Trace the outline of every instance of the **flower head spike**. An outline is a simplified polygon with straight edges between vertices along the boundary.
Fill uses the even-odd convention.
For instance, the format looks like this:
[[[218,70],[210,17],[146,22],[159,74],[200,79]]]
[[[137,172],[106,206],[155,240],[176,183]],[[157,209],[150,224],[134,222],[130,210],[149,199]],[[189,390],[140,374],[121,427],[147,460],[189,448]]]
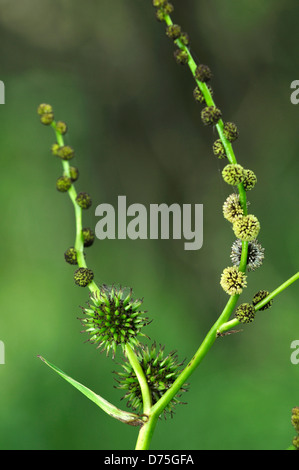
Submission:
[[[253,305],[255,306],[260,302],[266,298],[269,294],[270,293],[266,290],[259,290],[254,296],[252,302]],[[273,302],[273,299],[272,299],[261,308],[259,310],[263,311],[268,309],[272,306]]]
[[[249,271],[253,271],[260,267],[263,263],[264,259],[264,248],[260,245],[256,239],[248,243],[248,250],[247,265]],[[242,241],[238,239],[232,244],[231,257],[232,262],[236,266],[240,265],[242,250]]]
[[[243,288],[247,287],[247,276],[243,272],[239,271],[237,267],[231,267],[225,268],[221,276],[221,280],[220,282],[221,286],[226,293],[230,295],[241,294],[243,289]]]
[[[91,296],[91,301],[88,305],[88,307],[83,309],[85,317],[81,319],[81,322],[90,336],[89,341],[95,344],[100,348],[107,351],[107,356],[111,349],[114,357],[118,344],[124,347],[127,343],[134,348],[139,344],[138,335],[146,336],[140,330],[149,323],[148,319],[144,316],[145,312],[140,310],[142,303],[140,299],[134,300],[132,297],[132,289],[128,289],[118,288],[114,286],[110,287],[103,285],[99,291],[94,292]]]
[[[260,224],[258,220],[255,216],[250,214],[250,215],[243,216],[236,219],[233,225],[233,229],[236,237],[244,241],[250,241],[254,240],[258,236],[260,229]]]
[[[257,178],[255,174],[252,170],[246,169],[244,171],[244,177],[243,184],[245,191],[247,191],[252,190],[255,186],[257,182]]]
[[[294,407],[292,410],[292,414],[291,421],[293,426],[298,433],[299,433],[299,407]]]
[[[200,89],[199,86],[196,86],[193,92],[193,94],[194,98],[197,103],[204,104],[206,103],[204,95]],[[207,85],[208,89],[210,92],[211,96],[213,96],[213,90],[210,85]]]
[[[203,124],[207,126],[214,125],[220,120],[222,115],[221,110],[214,106],[208,106],[203,109],[201,113],[201,117]]]
[[[208,65],[201,64],[199,65],[198,65],[195,71],[195,78],[202,82],[208,82],[212,77],[212,73]]]
[[[221,140],[222,139],[218,139],[214,142],[213,147],[213,152],[215,156],[220,159],[224,159],[227,158],[226,152],[223,144]]]
[[[237,164],[229,164],[224,167],[222,174],[224,181],[228,184],[233,185],[237,185],[243,182],[245,176],[244,173],[244,169],[241,165]]]
[[[233,142],[238,138],[239,134],[237,127],[234,123],[230,122],[226,122],[224,125],[223,131],[224,135],[229,142]]]
[[[243,216],[243,209],[240,202],[240,198],[238,194],[234,193],[233,192],[226,200],[223,205],[223,212],[224,218],[228,220],[229,222],[233,223],[238,217]]]
[[[144,346],[137,351],[137,356],[146,378],[150,391],[153,405],[154,405],[172,385],[180,373],[179,369],[184,363],[178,363],[176,352],[172,352],[165,356],[164,351],[164,347],[159,346],[159,349],[155,343],[150,347]],[[127,406],[131,407],[139,413],[142,412],[142,396],[140,386],[137,378],[131,365],[126,362],[122,367],[122,372],[116,373],[118,377],[117,381],[119,385],[116,387],[125,391],[124,399],[128,399]],[[187,391],[188,384],[184,384],[180,390],[179,395],[173,398],[164,411],[164,416],[166,419],[167,413],[173,415],[175,405],[182,403],[179,399],[181,393]]]
[[[241,323],[250,323],[254,321],[255,317],[255,311],[254,306],[248,303],[242,303],[236,310],[235,316],[240,322]]]

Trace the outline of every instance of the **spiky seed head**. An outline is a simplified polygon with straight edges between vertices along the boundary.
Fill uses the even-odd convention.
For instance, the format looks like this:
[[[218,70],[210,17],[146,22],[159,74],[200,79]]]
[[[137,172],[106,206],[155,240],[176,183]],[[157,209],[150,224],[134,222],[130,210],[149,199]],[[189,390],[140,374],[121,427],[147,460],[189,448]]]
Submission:
[[[193,92],[193,95],[196,102],[202,104],[206,104],[204,95],[200,89],[199,86],[196,86]],[[209,85],[207,85],[208,89],[209,90],[211,95],[213,96],[213,90],[211,86]]]
[[[254,296],[252,302],[253,305],[255,306],[260,302],[266,298],[269,294],[270,293],[266,290],[259,290]],[[270,300],[270,301],[261,308],[259,310],[263,311],[268,309],[272,306],[273,302],[273,299]]]
[[[235,186],[243,182],[245,176],[244,173],[244,168],[239,164],[227,164],[222,171],[222,176],[224,180],[227,184],[233,185]]]
[[[89,247],[93,244],[95,239],[95,235],[94,231],[90,228],[83,228],[82,231],[84,246],[85,247]]]
[[[179,65],[184,65],[188,64],[189,60],[189,56],[187,52],[184,50],[178,49],[174,52],[174,56],[176,61]]]
[[[40,118],[41,123],[45,125],[51,125],[51,124],[54,120],[54,114],[52,113],[45,113],[41,115]]]
[[[139,335],[145,336],[140,330],[149,323],[148,319],[144,316],[145,312],[139,309],[144,301],[140,299],[133,300],[132,296],[133,294],[132,289],[119,288],[114,286],[110,287],[103,285],[100,289],[92,294],[87,308],[83,308],[84,318],[80,319],[82,324],[89,335],[89,341],[97,346],[97,347],[107,351],[107,355],[111,350],[114,356],[118,345],[123,347],[127,344],[135,348],[139,343],[138,339]]]
[[[207,126],[214,125],[220,120],[222,115],[221,110],[214,106],[208,106],[203,109],[201,113],[201,117],[203,124]]]
[[[225,268],[221,276],[221,280],[220,282],[221,286],[226,293],[230,295],[241,294],[243,289],[247,287],[247,276],[243,272],[239,271],[237,267],[234,266],[232,267]]]
[[[65,146],[58,146],[54,144],[54,146],[52,146],[52,152],[57,156],[63,160],[68,161],[72,159],[75,155],[73,148],[67,145]]]
[[[68,127],[67,129],[67,124],[65,122],[61,121],[57,121],[56,124],[56,129],[61,135],[65,135],[67,133]]]
[[[231,142],[233,142],[238,138],[239,134],[237,126],[233,123],[231,122],[227,122],[224,124],[223,131],[225,138]]]
[[[244,172],[244,177],[243,184],[245,191],[247,191],[252,190],[255,186],[257,182],[257,178],[255,174],[252,170],[248,169],[245,169]]]
[[[76,200],[77,204],[83,209],[85,210],[91,207],[92,203],[92,201],[91,197],[88,193],[84,192],[81,192],[77,195]]]
[[[67,192],[70,188],[72,184],[72,183],[71,179],[66,176],[61,176],[63,177],[59,177],[56,182],[56,187],[58,191],[63,192]]]
[[[78,264],[77,259],[77,253],[74,247],[71,247],[67,249],[64,254],[65,261],[69,264],[73,265],[77,265]]]
[[[224,159],[227,158],[226,152],[223,144],[221,140],[222,139],[218,139],[214,142],[213,147],[213,152],[216,157],[220,159]]]
[[[74,274],[74,278],[75,284],[81,287],[85,287],[87,286],[93,281],[94,275],[93,271],[87,268],[83,268],[81,267],[76,270]]]
[[[233,223],[238,217],[243,216],[243,209],[240,202],[240,198],[238,194],[234,193],[227,198],[223,205],[223,212],[224,218],[228,220],[229,222]]]
[[[203,64],[199,64],[201,65],[198,65],[195,71],[195,75],[196,79],[202,82],[208,82],[212,77],[212,73],[210,68],[209,67],[209,66]]]
[[[236,309],[235,316],[241,323],[250,323],[254,321],[255,317],[255,311],[254,306],[248,303],[243,303]]]
[[[243,216],[236,219],[233,224],[233,230],[237,238],[243,241],[251,241],[257,238],[260,230],[260,224],[256,216],[250,214],[250,215]]]
[[[140,347],[137,351],[137,356],[145,376],[151,395],[153,406],[172,385],[180,373],[180,369],[184,363],[178,363],[178,358],[175,351],[165,355],[164,351],[164,347],[159,346],[158,348],[155,342],[151,347],[145,346]],[[141,414],[143,405],[141,389],[135,373],[130,363],[126,362],[122,367],[122,372],[116,372],[118,385],[117,387],[125,392],[123,399],[127,399],[127,406]],[[164,417],[166,418],[168,414],[173,415],[175,406],[182,403],[179,399],[182,393],[188,391],[188,384],[184,384],[181,388],[179,392],[171,401],[164,410]]]
[[[296,407],[292,409],[292,413],[291,422],[293,426],[299,434],[299,407]]]
[[[260,267],[263,263],[264,259],[264,248],[258,242],[255,238],[254,240],[248,243],[248,249],[247,266],[249,271],[253,271]],[[230,256],[233,264],[238,267],[240,264],[242,252],[242,241],[238,239],[232,244],[231,254]]]
[[[167,26],[166,30],[166,34],[169,38],[173,40],[178,40],[176,39],[180,38],[182,31],[180,26],[176,24],[172,24],[172,25]]]
[[[78,180],[79,176],[79,171],[77,167],[70,166],[69,169],[70,178],[72,182],[74,182]]]

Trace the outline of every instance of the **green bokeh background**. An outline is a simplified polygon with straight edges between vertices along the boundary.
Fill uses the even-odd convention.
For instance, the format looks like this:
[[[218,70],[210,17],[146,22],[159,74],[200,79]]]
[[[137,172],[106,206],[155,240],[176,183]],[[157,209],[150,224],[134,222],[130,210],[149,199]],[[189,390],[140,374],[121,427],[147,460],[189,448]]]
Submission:
[[[74,213],[68,197],[55,191],[55,180],[61,173],[61,163],[49,153],[55,134],[40,124],[35,110],[40,102],[51,102],[57,118],[69,124],[67,142],[75,148],[80,175],[76,189],[91,192],[94,207],[84,214],[84,226],[96,226],[95,207],[104,201],[116,205],[117,195],[126,195],[129,203],[204,204],[204,245],[196,252],[183,251],[183,241],[98,241],[86,252],[97,283],[131,285],[137,297],[144,297],[144,305],[153,321],[146,331],[152,340],[166,345],[166,351],[177,349],[180,359],[190,359],[228,299],[219,284],[221,271],[230,264],[230,247],[234,239],[230,224],[222,218],[222,203],[231,192],[219,175],[224,164],[212,156],[211,146],[217,134],[201,125],[200,109],[192,98],[194,83],[188,70],[175,64],[172,44],[164,34],[164,26],[155,21],[151,0],[4,0],[0,0],[0,46],[1,80],[5,82],[6,104],[0,107],[1,202],[1,293],[0,338],[5,344],[6,364],[0,366],[0,449],[134,449],[138,430],[114,421],[37,359],[38,353],[119,407],[124,405],[111,372],[120,367],[87,343],[78,320],[89,293],[73,285],[73,268],[63,262],[63,253],[74,241]],[[249,275],[244,301],[249,301],[259,288],[272,290],[298,271],[298,201],[299,107],[290,104],[290,82],[299,78],[298,29],[299,1],[221,0],[174,0],[174,19],[190,34],[192,51],[197,60],[211,65],[215,100],[226,120],[237,122],[241,136],[234,146],[239,163],[256,171],[259,183],[249,197],[252,210],[262,223],[259,240],[267,250],[263,268]],[[259,314],[257,321],[236,335],[219,339],[190,381],[190,392],[183,397],[189,404],[178,407],[174,419],[159,422],[152,443],[152,449],[285,449],[295,435],[290,423],[291,408],[299,405],[299,365],[292,365],[290,343],[299,338],[298,288],[295,284],[277,298],[271,311]]]

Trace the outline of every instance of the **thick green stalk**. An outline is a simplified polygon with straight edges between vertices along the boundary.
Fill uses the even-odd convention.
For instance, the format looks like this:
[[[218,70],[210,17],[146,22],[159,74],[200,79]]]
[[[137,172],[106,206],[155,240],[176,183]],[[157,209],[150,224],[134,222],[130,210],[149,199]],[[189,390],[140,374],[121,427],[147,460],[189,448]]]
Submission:
[[[133,368],[137,378],[140,385],[143,401],[143,411],[144,415],[149,415],[152,404],[151,396],[147,381],[142,368],[135,353],[129,344],[126,344],[125,349],[126,354]]]

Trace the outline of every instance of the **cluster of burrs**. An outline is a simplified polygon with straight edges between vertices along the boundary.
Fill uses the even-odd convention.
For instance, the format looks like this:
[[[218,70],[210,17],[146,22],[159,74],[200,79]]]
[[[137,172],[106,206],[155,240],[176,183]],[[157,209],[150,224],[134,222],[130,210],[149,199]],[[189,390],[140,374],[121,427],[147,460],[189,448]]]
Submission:
[[[295,407],[294,409],[293,407],[292,413],[291,422],[297,433],[298,434],[294,437],[292,442],[294,447],[297,449],[295,450],[299,450],[299,407]]]
[[[214,105],[213,90],[210,83],[213,75],[209,65],[195,63],[189,49],[189,38],[187,33],[183,32],[181,26],[173,23],[169,16],[174,10],[173,5],[167,0],[153,0],[153,4],[156,9],[156,16],[159,21],[166,23],[166,35],[173,40],[176,47],[173,55],[179,65],[189,65],[197,84],[192,94],[196,102],[202,105],[201,120],[205,126],[216,126],[220,137],[213,144],[213,154],[220,160],[229,159],[230,163],[226,164],[222,171],[222,177],[225,183],[237,188],[240,192],[233,192],[226,200],[223,206],[223,216],[231,223],[236,240],[232,245],[231,254],[232,266],[225,268],[222,274],[220,283],[225,292],[231,296],[240,294],[247,285],[246,267],[249,271],[256,269],[262,265],[264,258],[264,249],[257,240],[260,229],[260,223],[255,215],[247,213],[246,193],[254,188],[257,182],[257,177],[251,169],[246,169],[238,163],[230,151],[232,143],[239,137],[239,132],[235,123],[222,121],[222,111]],[[252,321],[255,309],[253,304],[242,304],[236,314],[243,321]],[[245,266],[240,269],[242,254],[245,243],[246,245],[247,258]],[[260,297],[267,291],[259,291],[254,298]],[[243,194],[242,202],[240,196],[241,192]],[[246,318],[245,312],[249,312]]]
[[[114,359],[118,345],[125,351],[127,345],[134,349],[148,384],[151,395],[152,404],[156,403],[171,386],[181,372],[175,352],[165,355],[163,346],[157,347],[155,343],[149,348],[142,345],[139,341],[139,336],[146,336],[142,332],[143,327],[147,326],[149,321],[141,307],[143,299],[133,299],[132,289],[103,285],[99,287],[94,285],[86,308],[82,308],[84,317],[80,319],[85,331],[89,336],[89,341],[108,354],[111,352]],[[88,209],[92,206],[91,196],[87,192],[75,193],[74,182],[78,180],[79,172],[77,168],[69,165],[69,161],[74,158],[75,153],[71,146],[64,145],[63,137],[67,131],[67,125],[61,121],[55,121],[52,106],[48,104],[42,104],[37,108],[41,123],[53,128],[58,139],[52,146],[52,154],[62,160],[64,172],[57,180],[56,185],[57,190],[64,193],[68,192],[77,210]],[[93,271],[86,267],[84,253],[80,250],[93,244],[95,237],[93,230],[89,228],[83,228],[79,234],[80,242],[78,251],[73,245],[65,251],[64,256],[66,262],[72,265],[81,265],[83,256],[84,263],[74,272],[74,280],[77,285],[83,287],[90,286],[94,277]],[[122,373],[118,373],[118,388],[125,391],[128,406],[138,411],[142,412],[142,394],[139,382],[132,365],[126,358]],[[175,405],[180,403],[178,395],[171,400],[165,411],[173,415]],[[185,385],[181,388],[181,392],[186,391],[187,386]]]

